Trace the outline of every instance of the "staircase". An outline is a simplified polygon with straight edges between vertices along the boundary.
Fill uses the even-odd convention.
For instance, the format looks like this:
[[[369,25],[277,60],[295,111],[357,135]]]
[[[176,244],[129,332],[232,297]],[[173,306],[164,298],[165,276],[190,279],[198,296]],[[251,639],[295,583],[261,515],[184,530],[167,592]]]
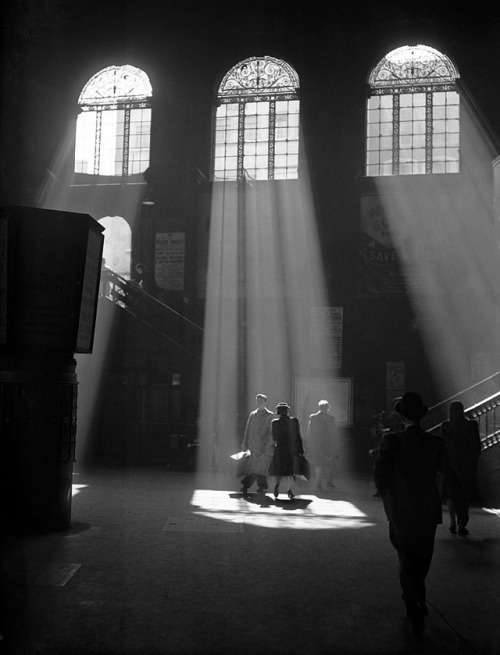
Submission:
[[[135,283],[127,280],[109,269],[105,268],[101,273],[100,294],[112,302],[124,311],[140,320],[141,324],[150,328],[194,359],[201,362],[204,332],[203,328],[155,298],[144,291]]]
[[[478,480],[482,504],[487,507],[500,508],[500,371],[484,380],[448,398],[431,408],[422,427],[439,435],[442,422],[448,418],[449,405],[452,401],[457,400],[463,403],[465,416],[478,422],[482,449],[478,469]]]
[[[450,397],[431,407],[423,425],[428,431],[438,432],[442,422],[448,418],[449,405],[453,401],[459,401],[463,403],[466,417],[478,421],[482,446],[482,450],[486,450],[500,443],[500,371]]]

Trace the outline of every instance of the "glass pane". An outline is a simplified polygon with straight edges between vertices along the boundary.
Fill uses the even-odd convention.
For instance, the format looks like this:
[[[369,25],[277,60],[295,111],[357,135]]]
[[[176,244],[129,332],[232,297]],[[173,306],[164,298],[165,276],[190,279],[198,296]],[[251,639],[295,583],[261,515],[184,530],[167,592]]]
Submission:
[[[451,146],[458,147],[459,143],[459,134],[457,133],[451,133],[446,135],[446,144],[449,148]]]
[[[286,141],[275,142],[275,153],[277,154],[281,154],[286,153],[287,149],[287,145]]]
[[[268,152],[268,143],[266,142],[264,143],[257,143],[256,146],[256,154],[267,154]]]
[[[367,139],[367,147],[368,151],[373,150],[377,150],[379,149],[380,139],[377,137],[371,137]]]
[[[411,148],[413,144],[413,138],[410,134],[405,136],[401,136],[400,139],[400,148]]]
[[[286,155],[277,155],[276,153],[275,158],[275,164],[274,162],[275,167],[282,167],[286,166],[286,163],[287,159]]]
[[[379,136],[380,134],[380,124],[376,123],[377,124],[368,124],[367,129],[367,136]]]
[[[412,109],[410,108],[402,108],[400,112],[400,121],[408,121],[412,120]]]
[[[413,119],[416,120],[425,120],[425,107],[417,107],[413,109]]]
[[[382,123],[384,124],[380,124],[380,134],[384,136],[391,136],[393,133],[393,124],[391,123]]]
[[[257,112],[258,114],[263,116],[265,115],[269,115],[269,102],[265,102],[263,101],[258,103],[257,104]]]
[[[370,110],[367,115],[367,119],[369,123],[380,122],[380,111],[378,110]]]
[[[436,105],[445,105],[446,103],[446,96],[445,92],[434,92],[433,95],[433,104]]]
[[[415,148],[421,148],[425,147],[425,134],[418,134],[413,136],[412,141],[412,146]]]
[[[413,151],[413,160],[417,162],[425,162],[425,148],[414,148]]]
[[[422,107],[426,105],[426,94],[424,93],[417,93],[413,94],[413,106],[416,107]]]
[[[446,121],[446,131],[449,132],[459,132],[459,121],[454,119]]]
[[[231,103],[225,105],[228,117],[229,116],[238,116],[239,110],[239,105],[236,103]]]
[[[447,162],[446,165],[446,172],[451,173],[457,173],[459,172],[459,168],[458,155],[457,156],[457,161]]]
[[[380,107],[385,108],[391,108],[392,110],[393,104],[393,99],[392,95],[386,95],[381,97]]]
[[[433,135],[432,143],[434,147],[444,147],[446,141],[446,137],[444,133],[437,133]]]
[[[388,109],[382,109],[380,112],[380,121],[383,122],[392,122],[393,118],[393,114],[392,110]]]
[[[400,97],[400,106],[401,108],[406,107],[412,107],[413,105],[412,94],[401,94]]]
[[[368,113],[372,110],[378,109],[380,106],[380,97],[378,96],[372,96],[368,98],[367,105]]]
[[[446,114],[447,118],[453,118],[458,119],[459,117],[459,106],[457,105],[448,105],[446,108]]]
[[[446,171],[445,164],[444,162],[433,162],[432,167],[432,172],[435,173],[443,173]]]
[[[445,132],[446,122],[445,120],[434,120],[433,123],[433,130],[434,134],[439,133],[443,133]]]
[[[433,109],[433,118],[436,119],[444,119],[446,114],[446,108],[443,106],[435,106],[434,104]]]
[[[383,175],[392,175],[392,162],[385,162],[387,163],[382,163],[380,167],[380,174]]]
[[[257,113],[257,103],[253,102],[249,102],[245,104],[245,113],[248,117],[248,115],[253,115]]]
[[[425,121],[414,121],[413,124],[413,130],[415,134],[425,134]]]
[[[267,155],[258,155],[256,158],[256,167],[259,168],[263,168],[263,167],[267,168],[268,164],[268,159]]]

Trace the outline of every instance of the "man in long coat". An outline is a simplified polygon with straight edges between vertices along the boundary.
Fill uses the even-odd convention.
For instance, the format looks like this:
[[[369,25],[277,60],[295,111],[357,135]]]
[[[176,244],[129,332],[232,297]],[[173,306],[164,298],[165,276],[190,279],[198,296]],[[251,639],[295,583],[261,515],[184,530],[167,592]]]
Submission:
[[[263,394],[258,394],[256,397],[257,408],[249,414],[246,425],[242,446],[242,450],[250,450],[251,455],[248,459],[248,473],[242,480],[242,493],[246,494],[253,483],[257,480],[257,491],[263,493],[268,489],[267,475],[272,456],[273,448],[273,440],[271,428],[271,422],[274,417],[274,413],[266,407],[267,397]]]
[[[396,406],[396,411],[406,419],[406,428],[402,431],[389,433],[382,439],[374,466],[374,478],[377,489],[383,499],[384,507],[389,524],[390,539],[398,554],[400,567],[400,582],[409,618],[415,633],[420,633],[425,627],[424,617],[427,613],[425,579],[430,567],[434,548],[436,525],[442,522],[442,507],[437,481],[438,470],[444,475],[458,515],[460,526],[468,523],[468,511],[458,476],[450,461],[444,440],[437,436],[424,431],[420,426],[420,421],[428,411],[418,393],[406,392]]]
[[[338,457],[337,452],[337,433],[335,419],[330,413],[330,406],[327,400],[320,400],[318,404],[318,411],[310,415],[309,419],[306,442],[307,456],[311,463],[314,467],[317,480],[317,486],[320,491],[323,487],[323,483],[330,487],[334,487],[333,475],[335,460]]]

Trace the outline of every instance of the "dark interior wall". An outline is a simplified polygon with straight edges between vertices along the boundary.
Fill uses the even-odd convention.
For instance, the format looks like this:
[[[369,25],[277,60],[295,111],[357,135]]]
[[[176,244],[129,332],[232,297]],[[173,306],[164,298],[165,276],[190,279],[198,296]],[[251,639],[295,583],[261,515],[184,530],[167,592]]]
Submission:
[[[154,89],[151,164],[147,177],[148,192],[154,196],[156,229],[186,232],[189,292],[198,285],[206,233],[207,206],[199,187],[199,170],[209,177],[213,107],[218,85],[229,68],[246,57],[266,54],[287,60],[300,76],[301,119],[331,303],[345,307],[343,375],[354,376],[360,417],[384,405],[385,361],[406,361],[409,380],[434,397],[435,392],[422,351],[421,337],[408,298],[360,299],[357,286],[356,255],[360,233],[359,196],[363,191],[366,81],[373,66],[391,49],[410,43],[426,43],[451,57],[482,114],[500,133],[500,64],[499,19],[486,3],[392,1],[344,3],[327,0],[261,0],[251,3],[232,0],[129,1],[66,0],[12,0],[3,4],[1,204],[36,204],[41,188],[54,174],[60,147],[74,128],[79,93],[92,74],[109,65],[130,63],[146,71]],[[71,145],[64,156],[71,164]]]

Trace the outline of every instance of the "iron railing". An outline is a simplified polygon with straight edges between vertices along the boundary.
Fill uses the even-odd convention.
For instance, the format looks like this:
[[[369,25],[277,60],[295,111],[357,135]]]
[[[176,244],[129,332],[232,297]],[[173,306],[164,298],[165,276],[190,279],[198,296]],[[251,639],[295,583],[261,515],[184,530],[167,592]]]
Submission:
[[[127,280],[109,269],[105,268],[101,272],[100,295],[108,299],[128,313],[136,317],[145,325],[157,332],[194,358],[201,360],[204,332],[203,328],[178,312],[146,292],[135,283]]]

